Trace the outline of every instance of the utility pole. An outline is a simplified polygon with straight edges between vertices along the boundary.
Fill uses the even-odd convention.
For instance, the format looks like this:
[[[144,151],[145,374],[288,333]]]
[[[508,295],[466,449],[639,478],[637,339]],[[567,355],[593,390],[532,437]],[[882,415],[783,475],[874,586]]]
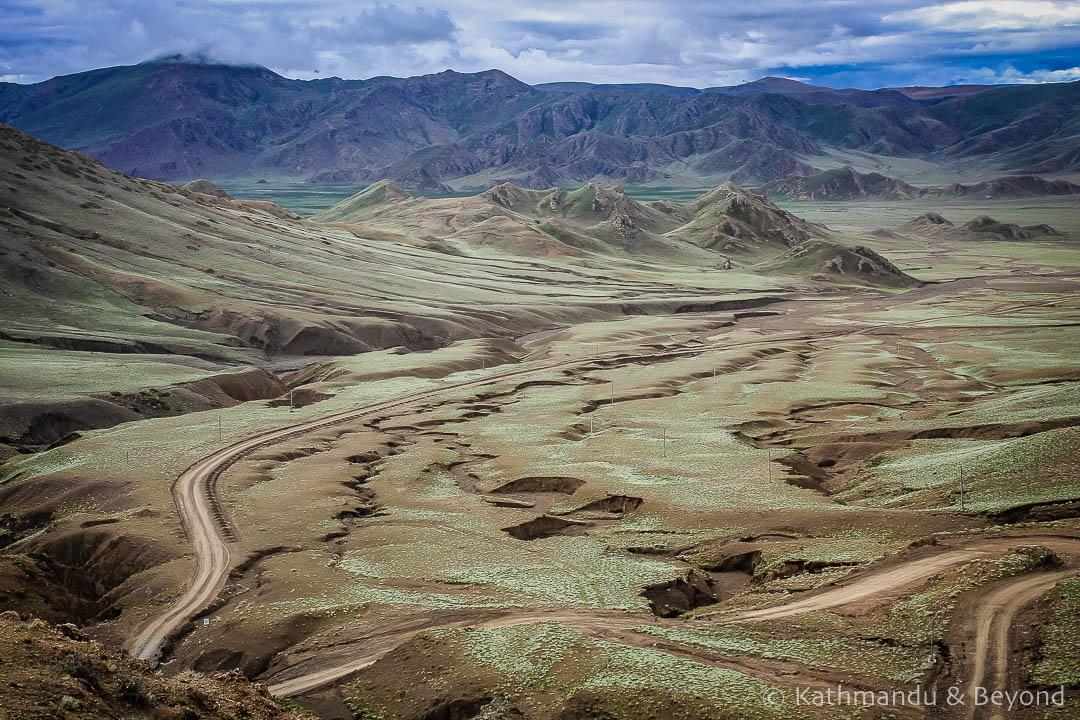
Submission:
[[[959,467],[960,483],[960,503],[961,511],[964,512],[965,511],[964,486],[964,479],[962,463]]]
[[[613,405],[614,403],[614,383],[612,380],[611,385],[611,389],[610,404]]]
[[[289,403],[291,412],[295,408],[294,401],[294,395],[295,389],[291,389],[289,395]]]
[[[936,619],[931,618],[929,625],[929,663],[935,663],[934,642],[934,632],[937,626]]]

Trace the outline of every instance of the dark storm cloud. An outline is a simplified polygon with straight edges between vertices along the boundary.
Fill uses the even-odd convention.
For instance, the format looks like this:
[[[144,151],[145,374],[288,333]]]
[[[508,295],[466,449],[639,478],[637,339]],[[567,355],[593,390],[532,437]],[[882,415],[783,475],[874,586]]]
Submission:
[[[534,7],[497,0],[430,0],[413,3],[348,2],[344,0],[93,0],[0,0],[0,79],[27,81],[107,65],[132,63],[163,54],[203,52],[226,62],[258,63],[292,77],[406,75],[453,69],[466,72],[498,67],[526,81],[660,82],[701,87],[737,83],[772,73],[829,84],[861,87],[956,82],[1027,82],[1080,79],[1080,3],[1049,0],[814,0],[758,0],[747,2],[632,0],[592,0],[587,4],[555,0]]]

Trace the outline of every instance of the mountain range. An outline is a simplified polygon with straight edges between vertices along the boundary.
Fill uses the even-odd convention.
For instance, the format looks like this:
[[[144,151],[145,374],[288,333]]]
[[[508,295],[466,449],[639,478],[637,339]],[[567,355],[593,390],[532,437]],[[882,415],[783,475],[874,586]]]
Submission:
[[[781,78],[768,78],[738,86],[698,89],[660,85],[526,84],[496,69],[467,75],[453,71],[408,78],[294,80],[260,67],[195,62],[179,56],[140,64],[88,71],[29,85],[0,83],[0,120],[68,149],[79,150],[128,175],[182,182],[198,178],[267,178],[367,184],[386,177],[416,190],[439,191],[488,188],[507,180],[533,189],[595,181],[642,185],[715,186],[728,179],[744,185],[809,175],[842,163],[851,154],[927,160],[951,168],[979,168],[991,173],[1054,173],[1080,170],[1080,82],[1017,87],[893,88],[872,91],[816,87]]]

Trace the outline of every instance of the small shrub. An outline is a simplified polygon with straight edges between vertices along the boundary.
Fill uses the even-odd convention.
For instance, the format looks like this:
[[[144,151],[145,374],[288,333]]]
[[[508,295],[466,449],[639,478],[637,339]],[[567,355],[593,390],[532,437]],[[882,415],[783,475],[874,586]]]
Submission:
[[[100,681],[97,667],[93,659],[90,655],[83,653],[76,653],[66,658],[61,664],[60,668],[62,672],[74,678],[83,680],[93,688],[100,689]]]
[[[74,697],[67,695],[61,696],[60,703],[61,707],[66,710],[77,710],[79,707],[79,702]]]
[[[114,391],[109,392],[111,396],[118,397],[122,396],[122,392],[114,390]]]
[[[144,707],[150,707],[153,703],[152,695],[143,686],[142,679],[137,676],[127,676],[119,679],[115,693],[117,698],[133,705]]]

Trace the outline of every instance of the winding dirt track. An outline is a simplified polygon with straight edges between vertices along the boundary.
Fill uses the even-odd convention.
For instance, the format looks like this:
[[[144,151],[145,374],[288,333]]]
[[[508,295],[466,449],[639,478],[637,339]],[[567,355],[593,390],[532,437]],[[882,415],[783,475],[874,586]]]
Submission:
[[[564,368],[587,365],[599,361],[606,364],[695,354],[769,342],[781,342],[804,339],[804,334],[716,346],[710,345],[680,349],[651,350],[633,353],[617,353],[575,357],[491,375],[473,380],[450,384],[256,435],[224,448],[195,463],[179,476],[172,489],[175,504],[185,531],[193,546],[196,568],[191,580],[180,598],[165,610],[147,621],[128,644],[131,654],[142,659],[155,660],[160,656],[162,644],[191,618],[214,600],[226,583],[231,558],[227,543],[235,538],[220,506],[215,487],[218,477],[233,464],[256,450],[321,429],[431,398],[452,391],[489,385],[508,380]],[[815,337],[846,335],[869,331],[876,328],[860,328],[822,333]]]
[[[686,349],[653,351],[630,354],[611,354],[570,358],[439,387],[291,426],[258,434],[219,450],[194,464],[178,477],[172,489],[175,504],[186,533],[192,543],[196,566],[191,580],[180,598],[167,609],[146,622],[128,645],[134,657],[151,660],[158,659],[163,643],[187,621],[213,601],[224,586],[230,567],[229,541],[235,538],[220,507],[215,488],[218,477],[230,466],[256,450],[321,429],[435,397],[450,391],[479,387],[562,368],[586,365],[598,361],[630,362],[638,359],[700,354],[716,347],[696,347]],[[724,349],[743,344],[760,344],[761,339],[745,343],[729,344]]]
[[[342,648],[347,658],[322,658],[323,666],[269,686],[272,694],[286,696],[301,694],[333,682],[370,665],[418,633],[433,628],[498,628],[547,621],[558,622],[586,636],[642,647],[648,647],[779,682],[797,682],[801,687],[818,684],[804,674],[785,677],[760,666],[747,665],[734,658],[720,660],[689,648],[660,644],[657,637],[637,631],[640,626],[662,624],[663,620],[650,616],[598,611],[538,611],[480,620],[465,620],[442,624],[392,628],[357,649]],[[779,618],[811,611],[838,608],[868,599],[903,595],[940,572],[983,558],[996,557],[1020,544],[1038,544],[1071,554],[1080,553],[1080,537],[1035,534],[1030,531],[978,539],[970,545],[880,568],[870,568],[837,585],[784,604],[725,617],[717,621],[722,623]],[[1004,584],[978,612],[976,656],[982,667],[992,648],[997,648],[994,664],[997,675],[989,687],[982,670],[972,675],[971,687],[980,684],[994,689],[1007,687],[1008,635],[1014,616],[1028,604],[1048,591],[1057,583],[1076,572],[1076,568],[1021,576]],[[709,626],[709,621],[671,621],[673,627]],[[957,618],[953,621],[968,622],[968,618]]]
[[[435,397],[451,391],[483,386],[558,369],[588,365],[600,360],[606,364],[662,357],[674,357],[749,345],[805,339],[805,336],[764,338],[742,343],[570,358],[450,384],[256,435],[221,449],[192,465],[177,480],[172,488],[176,507],[193,548],[196,568],[182,595],[167,609],[148,620],[128,645],[136,658],[158,659],[163,644],[196,614],[213,602],[225,584],[232,561],[227,542],[235,538],[218,502],[215,487],[218,477],[234,463],[258,449],[315,431]],[[1029,533],[1010,538],[997,538],[855,575],[850,581],[776,607],[750,611],[723,621],[778,618],[804,612],[837,607],[873,597],[886,597],[942,571],[991,554],[1005,545],[1038,540]],[[977,666],[971,683],[985,679],[988,655],[997,647],[997,655],[989,662],[1001,683],[1006,673],[1009,625],[1017,612],[1076,569],[1022,578],[1004,586],[997,601],[985,605],[978,614]],[[657,646],[656,638],[634,631],[646,618],[625,614],[568,611],[526,613],[480,621],[462,621],[442,626],[504,627],[547,620],[561,622],[583,634],[639,646]],[[426,627],[391,630],[347,658],[274,685],[269,689],[277,695],[295,695],[323,686],[369,665]],[[873,332],[885,325],[816,334],[815,338]],[[1057,543],[1068,542],[1071,550],[1080,553],[1080,539],[1056,537]],[[711,664],[733,666],[739,663],[713,659]],[[689,655],[679,648],[663,647],[662,651]]]

